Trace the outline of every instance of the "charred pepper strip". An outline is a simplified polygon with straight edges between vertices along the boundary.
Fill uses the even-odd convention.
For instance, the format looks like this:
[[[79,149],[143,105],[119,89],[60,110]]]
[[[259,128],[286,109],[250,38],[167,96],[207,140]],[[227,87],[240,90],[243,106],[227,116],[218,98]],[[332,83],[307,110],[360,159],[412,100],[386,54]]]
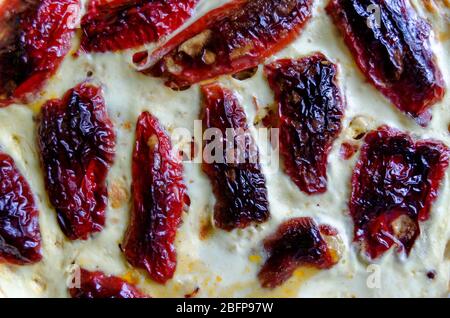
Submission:
[[[325,239],[326,236],[337,236],[337,231],[328,226],[319,226],[313,219],[306,217],[289,220],[279,226],[278,230],[264,241],[264,247],[268,254],[268,258],[257,276],[264,288],[274,288],[279,286],[288,280],[292,275],[296,269],[302,266],[313,267],[319,269],[329,269],[337,263],[337,259],[332,252]]]
[[[385,126],[368,134],[361,152],[361,156],[354,171],[352,179],[352,193],[349,205],[350,210],[355,226],[355,241],[361,242],[364,250],[369,257],[376,258],[380,256],[395,244],[399,251],[404,251],[409,254],[420,232],[419,222],[428,220],[431,207],[438,195],[439,187],[449,163],[450,150],[442,143],[429,140],[415,141],[408,135]]]
[[[324,193],[327,188],[327,175],[328,155],[332,145],[341,130],[345,102],[337,84],[337,67],[319,53],[311,56],[296,60],[285,59],[276,61],[266,66],[265,70],[269,83],[275,94],[275,98],[278,104],[277,114],[270,114],[268,123],[280,129],[280,152],[284,160],[285,171],[302,191],[309,194]]]
[[[419,123],[426,125],[430,119],[429,108],[434,104],[442,100],[445,93],[445,84],[434,54],[430,46],[431,27],[425,20],[419,17],[411,7],[408,0],[332,0],[327,8],[335,23],[344,36],[344,40],[352,52],[357,64],[365,75],[379,91],[392,101],[394,105],[402,111],[417,119]]]
[[[119,298],[117,299],[126,298],[149,298],[143,294],[133,285],[118,277],[112,276],[108,276],[103,273],[98,271],[94,272],[91,272],[81,268],[78,278],[74,277],[74,283],[79,285],[69,289],[69,292],[72,298],[85,299],[106,299]]]
[[[107,173],[114,159],[115,147],[115,136],[112,123],[108,116],[100,87],[84,83],[67,92],[62,100],[50,100],[42,108],[39,120],[38,139],[42,163],[44,170],[46,188],[50,201],[56,210],[59,224],[66,236],[71,239],[87,239],[90,234],[101,231],[105,221],[105,213],[108,197],[106,182]]]
[[[70,49],[76,21],[80,10],[79,0],[5,0],[0,7],[0,107],[16,101],[21,102],[27,102],[31,96],[39,91],[50,76],[54,74],[65,56]]]
[[[181,221],[182,212],[186,206],[190,204],[186,188],[183,182],[183,167],[180,159],[173,151],[170,138],[160,124],[157,119],[147,112],[143,112],[138,120],[136,130],[136,140],[132,164],[132,180],[133,206],[131,220],[122,248],[129,263],[135,267],[145,269],[153,280],[162,284],[173,277],[177,264],[175,245],[176,232]]]
[[[16,166],[13,159],[7,154],[0,152],[0,263],[5,262],[18,265],[23,265],[35,263],[40,261],[42,257],[41,252],[41,235],[39,227],[39,213],[36,207],[33,195],[29,185]]]
[[[237,73],[243,70],[255,67],[266,58],[282,49],[296,38],[311,16],[313,0],[235,0],[223,6],[208,13],[192,25],[169,41],[166,45],[154,52],[147,60],[146,65],[139,67],[143,72],[166,79],[166,85],[173,88],[182,88],[198,82],[216,77],[220,75]],[[141,60],[140,56],[135,60]]]
[[[266,185],[266,180],[259,162],[259,151],[249,131],[245,113],[233,93],[217,84],[202,86],[204,98],[203,122],[204,133],[208,134],[207,129],[220,130],[220,140],[213,139],[205,143],[205,154],[208,147],[221,146],[215,149],[217,157],[213,156],[209,158],[205,156],[202,168],[211,180],[213,191],[217,201],[214,208],[214,219],[217,227],[229,231],[238,228],[244,228],[253,223],[261,223],[266,221],[270,216]],[[233,154],[233,156],[229,156],[227,152]],[[234,151],[226,152],[230,149]]]
[[[103,0],[92,0],[89,5],[87,14],[82,19],[81,26],[82,30],[81,47],[84,51],[93,52],[91,51],[99,52],[114,51],[138,47],[144,44],[156,41],[162,37],[169,34],[182,25],[184,21],[190,17],[198,0],[115,0],[111,1]]]

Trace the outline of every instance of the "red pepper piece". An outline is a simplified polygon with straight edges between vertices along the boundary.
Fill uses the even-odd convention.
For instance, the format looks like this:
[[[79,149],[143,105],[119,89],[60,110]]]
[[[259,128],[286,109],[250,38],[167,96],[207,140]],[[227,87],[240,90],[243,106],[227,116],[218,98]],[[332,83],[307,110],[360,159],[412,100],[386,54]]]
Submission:
[[[113,162],[115,149],[115,136],[112,123],[108,116],[100,88],[84,83],[67,92],[62,100],[50,100],[42,107],[39,123],[38,134],[40,153],[45,175],[45,182],[50,201],[56,210],[60,226],[67,237],[73,240],[78,239],[87,239],[90,234],[101,231],[104,225],[108,194],[107,193],[106,179],[109,168]]]
[[[347,142],[345,142],[341,145],[339,153],[341,158],[345,160],[348,160],[352,158],[354,154],[358,151],[358,146],[354,144]]]
[[[351,51],[358,65],[364,74],[380,92],[390,99],[392,103],[402,111],[415,118],[421,125],[426,125],[431,118],[428,111],[431,106],[441,100],[445,93],[445,84],[434,54],[430,46],[431,27],[425,20],[419,17],[411,7],[408,0],[332,0],[327,8],[335,23],[344,36],[344,40]]]
[[[6,0],[0,7],[0,29],[2,35],[0,39],[0,107],[16,101],[23,102],[28,102],[31,96],[39,91],[45,83],[55,72],[70,49],[76,21],[80,10],[79,0]]]
[[[98,52],[115,51],[138,47],[144,44],[156,41],[162,37],[171,33],[183,24],[191,15],[198,0],[115,0],[111,1],[105,0],[92,0],[89,5],[87,14],[83,17],[81,24],[82,31],[81,46],[82,50],[90,52],[93,51]]]
[[[352,193],[349,207],[355,226],[355,241],[360,241],[367,255],[373,259],[379,257],[393,245],[409,254],[420,232],[419,221],[428,220],[431,207],[438,195],[438,190],[449,162],[450,150],[442,143],[428,140],[413,141],[409,135],[384,126],[366,136],[360,159],[357,164],[352,177]]]
[[[170,138],[161,126],[156,118],[147,112],[143,112],[138,120],[136,130],[136,140],[132,164],[132,177],[133,207],[131,221],[122,248],[129,263],[135,267],[146,269],[153,281],[163,284],[173,277],[177,264],[175,245],[176,232],[180,223],[183,210],[190,203],[186,188],[183,182],[183,167],[179,157],[173,151]]]
[[[265,119],[264,124],[270,123],[280,129],[280,152],[283,158],[286,172],[301,190],[309,194],[324,193],[327,188],[327,173],[328,155],[332,145],[341,131],[345,100],[341,95],[337,82],[337,67],[329,61],[321,54],[317,54],[297,60],[278,60],[264,68],[270,85],[275,93],[275,98],[278,104],[278,113],[270,115],[270,120]]]
[[[0,263],[5,262],[18,265],[23,265],[35,263],[40,261],[42,257],[41,252],[41,236],[39,226],[39,213],[36,207],[33,195],[29,185],[16,166],[13,159],[0,151]]]
[[[268,254],[268,258],[262,268],[258,275],[261,285],[265,288],[274,288],[281,285],[290,278],[296,269],[302,266],[313,267],[319,269],[328,269],[335,265],[337,261],[326,242],[323,236],[337,236],[337,231],[327,226],[318,226],[313,219],[306,217],[302,217],[289,220],[281,225],[275,233],[267,238],[264,242],[264,247]]]
[[[295,39],[311,16],[313,0],[234,0],[217,9],[211,11],[185,30],[176,36],[164,46],[153,53],[147,60],[146,66],[142,66],[143,72],[156,76],[165,78],[168,86],[177,89],[185,87],[195,83],[222,75],[236,73],[256,66],[266,58],[282,49]]]
[[[112,276],[107,276],[103,273],[98,271],[92,272],[82,269],[80,271],[79,284],[81,285],[70,288],[69,292],[72,298],[87,299],[93,299],[97,298],[101,299],[114,298],[148,298],[137,289],[137,287],[118,277]]]
[[[233,93],[217,84],[201,86],[204,97],[203,126],[205,135],[208,129],[220,130],[221,137],[220,145],[224,150],[218,157],[210,158],[205,157],[202,166],[203,171],[207,174],[211,181],[213,187],[213,191],[217,201],[214,208],[214,219],[217,227],[229,231],[238,228],[244,228],[253,223],[261,223],[267,221],[270,216],[266,185],[266,180],[259,162],[259,151],[248,129],[246,116]],[[218,146],[218,140],[213,139],[205,143],[205,152],[207,147]],[[227,156],[227,148],[233,151],[234,156]],[[230,129],[234,130],[233,134],[229,134]],[[215,149],[219,151],[220,147]]]

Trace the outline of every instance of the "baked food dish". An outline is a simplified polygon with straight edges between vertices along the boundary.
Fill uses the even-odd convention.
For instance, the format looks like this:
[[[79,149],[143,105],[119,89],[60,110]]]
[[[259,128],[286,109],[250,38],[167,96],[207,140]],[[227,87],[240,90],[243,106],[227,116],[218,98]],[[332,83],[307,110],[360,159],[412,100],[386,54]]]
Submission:
[[[13,46],[13,52],[27,51],[26,69],[19,69],[1,54],[2,96],[0,115],[1,178],[3,185],[0,233],[0,295],[10,297],[120,296],[287,297],[434,297],[447,295],[449,281],[450,193],[447,149],[450,145],[449,84],[449,9],[447,0],[419,1],[346,1],[350,4],[380,5],[362,14],[365,28],[393,26],[386,36],[382,31],[369,45],[363,35],[358,38],[358,26],[345,25],[345,1],[330,1],[335,5],[325,9],[329,1],[255,0],[241,12],[247,1],[218,1],[186,1],[185,17],[168,22],[176,33],[157,31],[129,41],[139,25],[111,35],[102,28],[101,10],[89,9],[86,1],[61,1],[67,5],[54,8],[51,0],[46,0],[26,11],[21,26],[30,43],[51,43],[60,50],[47,50],[45,46]],[[169,158],[174,149],[190,149],[191,139],[167,140],[179,128],[185,128],[193,134],[200,118],[216,127],[220,108],[233,113],[232,128],[249,128],[259,148],[259,160],[247,166],[206,165]],[[240,17],[237,13],[266,15],[269,27],[256,27],[250,18],[238,30],[257,30],[258,37],[244,44],[235,41],[236,29],[221,34],[225,23],[217,17]],[[263,141],[256,138],[256,129],[266,127],[280,129],[280,166],[268,160]],[[48,6],[65,18],[35,19],[34,10]],[[51,36],[35,35],[33,20],[49,26]],[[236,179],[237,174],[247,180],[241,186],[227,194],[225,184]],[[294,144],[301,134],[307,135],[313,148]],[[10,12],[19,1],[2,2],[0,12]],[[152,215],[163,228],[143,227]],[[301,104],[315,116],[293,111],[291,106]],[[4,31],[8,49],[19,42]],[[132,16],[133,4],[114,8]],[[408,8],[408,20],[397,12],[403,6]],[[73,285],[73,275],[79,272],[80,286]],[[223,45],[234,45],[240,50],[225,51]],[[4,25],[10,25],[10,15],[2,15]],[[14,229],[26,234],[14,240]],[[380,50],[387,56],[380,60],[375,59]],[[173,174],[163,174],[159,162]],[[427,35],[426,19],[433,30]],[[224,63],[224,55],[236,63]],[[156,199],[148,200],[148,188]],[[283,29],[273,22],[283,20]],[[299,249],[302,241],[308,248]],[[411,41],[417,35],[422,41]]]

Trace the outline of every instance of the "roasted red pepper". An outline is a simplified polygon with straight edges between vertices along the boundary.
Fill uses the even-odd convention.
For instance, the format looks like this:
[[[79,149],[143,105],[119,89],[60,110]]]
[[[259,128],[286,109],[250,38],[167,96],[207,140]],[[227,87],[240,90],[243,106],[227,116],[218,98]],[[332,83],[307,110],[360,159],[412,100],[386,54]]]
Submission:
[[[50,100],[43,106],[39,120],[38,137],[40,152],[45,175],[45,182],[50,201],[56,210],[59,224],[67,237],[73,240],[78,239],[87,239],[90,233],[101,231],[105,220],[105,211],[107,204],[107,192],[106,179],[109,168],[113,161],[115,149],[115,136],[112,123],[109,119],[100,88],[84,83],[67,92],[62,100]]]
[[[434,55],[430,46],[431,27],[426,21],[419,17],[411,7],[408,0],[332,0],[327,8],[327,10],[344,36],[344,40],[352,52],[358,65],[362,71],[378,90],[391,100],[394,105],[414,118],[424,126],[432,117],[428,111],[431,106],[442,99],[445,93],[445,84]]]
[[[161,126],[156,118],[147,112],[143,112],[138,120],[136,130],[136,140],[132,162],[132,177],[133,207],[130,224],[122,248],[129,263],[136,267],[145,269],[153,280],[163,284],[173,277],[176,267],[176,257],[175,242],[176,234],[184,208],[190,203],[186,188],[183,182],[183,167],[179,157],[173,151],[170,138]]]
[[[33,195],[29,185],[16,166],[13,159],[0,151],[0,263],[5,262],[13,264],[22,265],[35,263],[41,260],[41,235],[39,227],[39,213],[36,207]]]
[[[204,98],[203,124],[204,130],[204,135],[208,135],[208,129],[220,131],[220,141],[216,135],[205,143],[205,148],[202,168],[211,180],[216,201],[214,209],[214,219],[217,227],[230,231],[236,228],[244,228],[253,223],[261,223],[266,221],[270,216],[266,185],[266,180],[259,162],[259,151],[248,129],[246,116],[233,93],[217,84],[202,86]],[[210,147],[215,154],[210,158],[206,147]]]
[[[428,220],[431,207],[438,195],[438,190],[449,162],[450,150],[440,142],[430,141],[413,141],[409,135],[387,127],[382,127],[367,135],[361,152],[361,156],[354,171],[352,179],[352,193],[349,206],[355,226],[355,241],[361,241],[366,254],[373,259],[380,256],[392,246],[396,245],[399,251],[404,251],[409,254],[420,232],[419,221]]]
[[[118,277],[112,276],[107,276],[103,273],[98,271],[94,272],[90,272],[82,268],[79,273],[80,277],[73,279],[75,284],[79,283],[79,286],[76,286],[69,289],[69,292],[72,298],[89,299],[93,299],[98,298],[102,299],[111,298],[149,298],[143,294],[133,285]]]
[[[0,105],[4,106],[16,101],[23,102],[29,101],[30,97],[41,89],[47,79],[54,74],[65,56],[70,49],[76,21],[80,10],[79,0],[6,0],[0,7],[0,28],[1,32],[0,43]]]
[[[319,269],[328,269],[336,264],[337,259],[333,254],[324,237],[337,235],[337,231],[329,226],[318,226],[313,219],[306,217],[289,220],[281,225],[276,232],[264,241],[264,247],[268,254],[268,258],[262,268],[258,275],[261,285],[266,288],[274,288],[279,286],[289,279],[297,268],[302,266],[313,267]]]
[[[332,145],[341,130],[345,102],[337,84],[337,67],[329,61],[321,54],[317,54],[296,60],[285,59],[276,61],[264,68],[270,85],[275,93],[275,98],[278,104],[277,114],[269,114],[269,120],[263,121],[280,129],[280,152],[283,158],[286,172],[300,189],[308,194],[323,193],[327,188],[327,173],[328,155]]]
[[[89,5],[87,14],[83,18],[81,22],[82,33],[81,44],[82,49],[86,51],[95,51],[100,52],[121,50],[131,48],[138,47],[146,43],[157,41],[162,37],[169,34],[182,25],[184,21],[190,17],[198,0],[92,0]]]
[[[143,72],[156,76],[165,77],[167,85],[173,88],[182,88],[198,82],[225,74],[237,73],[243,70],[255,67],[269,56],[282,49],[295,39],[311,16],[313,0],[235,0],[217,9],[213,10],[176,36],[164,46],[153,53],[147,60],[147,66],[140,66]]]

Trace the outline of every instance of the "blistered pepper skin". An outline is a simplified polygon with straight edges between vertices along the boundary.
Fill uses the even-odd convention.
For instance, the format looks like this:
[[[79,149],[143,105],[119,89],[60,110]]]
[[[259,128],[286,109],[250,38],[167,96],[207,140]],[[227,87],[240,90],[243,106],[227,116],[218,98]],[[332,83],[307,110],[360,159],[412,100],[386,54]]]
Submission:
[[[170,138],[157,119],[148,112],[143,112],[139,118],[136,127],[136,140],[132,162],[132,181],[133,205],[131,219],[122,248],[129,263],[135,267],[145,269],[154,281],[163,284],[173,277],[176,267],[177,261],[175,243],[176,234],[181,221],[181,217],[186,206],[190,204],[186,187],[183,181],[183,168],[180,158],[174,153]]]
[[[81,268],[79,272],[79,277],[75,278],[74,279],[73,283],[80,285],[69,288],[69,292],[72,298],[83,299],[117,299],[140,298],[149,298],[143,294],[133,285],[118,277],[112,276],[108,276],[99,271],[93,272]]]
[[[57,213],[58,222],[65,235],[71,240],[82,239],[88,239],[89,235],[102,230],[105,222],[105,214],[108,198],[106,177],[115,155],[115,135],[112,123],[107,112],[101,89],[88,83],[83,83],[67,92],[61,100],[50,100],[42,108],[38,125],[38,142],[45,179],[46,188],[50,201]]]
[[[337,260],[333,255],[324,238],[324,235],[331,236],[337,236],[337,231],[328,226],[319,226],[313,219],[306,217],[302,217],[289,220],[280,225],[276,232],[272,235],[265,239],[264,244],[268,257],[258,275],[262,287],[267,288],[274,288],[280,286],[290,278],[296,269],[302,266],[311,267],[319,269],[328,269],[335,265]]]
[[[49,78],[55,73],[65,56],[69,52],[77,18],[80,11],[80,5],[79,0],[6,0],[0,6],[0,29],[2,33],[0,40],[0,106],[6,106],[14,102],[28,102],[42,87]]]
[[[442,100],[445,93],[445,83],[430,44],[431,27],[424,19],[420,18],[411,6],[408,0],[332,0],[328,6],[327,11],[344,37],[345,42],[350,49],[359,67],[372,84],[394,104],[397,108],[413,117],[422,125],[426,125],[431,118],[429,111],[430,107]]]
[[[144,44],[154,42],[176,30],[185,21],[190,17],[198,0],[115,0],[111,1],[103,0],[92,0],[89,4],[87,14],[82,18],[81,25],[82,32],[81,47],[83,51],[92,52],[98,52],[115,51],[138,47]]]
[[[168,86],[176,89],[183,88],[192,84],[226,74],[233,74],[256,66],[271,55],[284,48],[297,37],[311,16],[313,0],[234,0],[217,9],[211,11],[173,38],[164,46],[154,52],[140,68],[144,73],[164,78]]]
[[[25,265],[37,263],[42,259],[41,250],[41,235],[39,225],[39,213],[35,204],[34,198],[29,185],[16,166],[14,160],[8,155],[0,151],[0,264],[4,262],[17,265]]]
[[[203,121],[204,135],[208,129],[217,129],[221,134],[223,139],[219,141],[223,146],[223,155],[220,162],[214,158],[207,162],[208,157],[204,158],[202,169],[207,175],[211,181],[216,201],[214,208],[214,220],[217,227],[229,231],[238,228],[244,228],[256,223],[264,223],[270,216],[266,180],[259,162],[259,151],[248,129],[246,114],[231,91],[217,84],[204,85],[201,89],[204,97]],[[233,144],[233,157],[227,155],[227,148]],[[206,141],[204,154],[207,154],[206,148],[217,140]],[[227,130],[233,129],[236,134],[231,136],[227,135]]]
[[[285,171],[302,191],[308,194],[317,194],[327,192],[327,177],[328,155],[333,143],[341,132],[345,103],[344,98],[341,94],[337,81],[337,66],[329,61],[321,53],[296,60],[288,59],[279,60],[265,66],[265,71],[270,86],[274,92],[277,105],[277,110],[265,119],[266,123],[280,129],[280,153],[283,159]]]
[[[395,244],[398,250],[409,254],[420,233],[419,221],[426,221],[429,217],[432,204],[437,198],[440,185],[449,164],[449,158],[450,150],[442,143],[429,140],[414,141],[408,134],[384,126],[366,135],[365,143],[361,151],[361,155],[353,173],[352,182],[352,192],[349,207],[355,226],[355,241],[361,242],[364,253],[372,259],[378,258]]]

